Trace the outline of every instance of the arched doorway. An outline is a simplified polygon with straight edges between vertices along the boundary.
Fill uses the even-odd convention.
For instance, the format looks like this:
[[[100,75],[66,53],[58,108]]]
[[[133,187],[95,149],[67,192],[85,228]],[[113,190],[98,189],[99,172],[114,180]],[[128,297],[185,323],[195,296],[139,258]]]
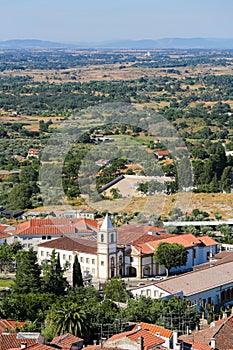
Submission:
[[[129,266],[128,269],[128,276],[131,277],[136,277],[137,276],[137,272],[136,268],[135,268],[131,266]]]

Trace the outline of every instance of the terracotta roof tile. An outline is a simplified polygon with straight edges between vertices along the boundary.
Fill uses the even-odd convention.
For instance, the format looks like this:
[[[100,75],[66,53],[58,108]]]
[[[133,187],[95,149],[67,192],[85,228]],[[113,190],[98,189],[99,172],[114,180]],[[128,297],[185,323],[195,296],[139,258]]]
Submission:
[[[8,350],[11,348],[20,348],[22,341],[27,341],[27,345],[33,345],[37,343],[37,340],[34,338],[27,338],[26,340],[21,338],[17,338],[18,333],[2,333],[0,336],[0,350]]]
[[[85,233],[96,231],[98,227],[98,223],[94,220],[88,219],[64,218],[53,218],[39,219],[37,218],[18,225],[15,232],[18,235],[54,235],[69,234],[73,234],[79,232],[87,232]]]
[[[212,323],[211,326],[207,327],[204,329],[199,331],[195,331],[190,335],[184,335],[179,337],[179,339],[188,344],[193,344],[192,347],[195,350],[200,350],[202,349],[207,350],[211,349],[210,344],[212,338],[215,339],[215,343],[216,349],[221,350],[229,350],[233,348],[233,315],[230,315],[229,317]]]
[[[142,329],[147,330],[154,334],[159,333],[161,337],[170,338],[171,338],[173,333],[172,331],[160,326],[143,322],[140,322],[140,325]],[[136,330],[138,326],[137,323],[133,329]]]
[[[148,236],[148,239],[150,240],[157,239],[154,237],[158,237],[161,235],[166,233],[166,229],[159,227],[141,224],[142,225],[132,224],[128,224],[130,225],[125,225],[119,228],[118,231],[118,244],[128,245],[136,243],[137,241],[141,239],[145,242],[147,240],[146,236]],[[150,234],[147,233],[149,232]]]
[[[18,321],[14,320],[0,319],[0,333],[2,333],[7,330],[13,331],[17,328],[16,327],[19,329],[24,326],[25,322]]]
[[[138,341],[139,336],[140,337],[143,337],[144,342],[144,346],[145,350],[150,349],[150,348],[155,346],[162,345],[164,342],[164,340],[150,332],[143,329],[139,329],[141,330],[134,330],[127,332],[125,332],[114,335],[105,342],[105,346],[107,347],[109,343],[113,342],[119,339],[126,337],[134,341]]]
[[[170,154],[169,150],[159,150],[155,153],[159,156],[168,156]]]
[[[9,226],[7,225],[0,225],[0,233],[4,232]]]
[[[33,350],[54,350],[54,347],[52,347],[42,344],[37,344],[28,346],[27,347],[26,349]],[[21,347],[17,348],[13,348],[7,350],[21,350]]]
[[[192,350],[212,350],[212,347],[211,346],[196,342],[192,342],[186,341],[183,343],[191,345]]]
[[[53,339],[50,344],[59,345],[57,346],[62,347],[62,349],[66,348],[70,349],[71,345],[78,342],[83,342],[83,339],[75,336],[68,333],[54,338]]]
[[[138,249],[136,250],[141,249],[142,254],[153,254],[156,249],[161,242],[171,243],[175,243],[180,244],[187,248],[203,244],[206,246],[215,245],[218,243],[211,238],[206,236],[196,238],[193,234],[187,233],[189,234],[173,235],[167,235],[169,234],[157,236],[159,237],[158,238],[150,241],[140,245],[140,241],[139,241],[135,243],[135,248]]]
[[[97,252],[97,242],[92,240],[77,238],[63,237],[48,241],[44,243],[39,244],[38,247],[41,247],[54,249],[58,249],[70,251],[77,251],[92,254],[96,254]]]

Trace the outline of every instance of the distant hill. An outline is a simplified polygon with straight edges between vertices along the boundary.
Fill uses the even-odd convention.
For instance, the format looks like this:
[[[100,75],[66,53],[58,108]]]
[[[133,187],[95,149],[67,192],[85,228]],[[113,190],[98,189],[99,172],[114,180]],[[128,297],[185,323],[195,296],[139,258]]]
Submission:
[[[14,39],[16,40],[12,40],[0,41],[0,49],[6,49],[4,50],[13,49],[53,49],[66,48],[73,47],[73,45],[48,41],[38,40],[28,39],[22,40]]]
[[[164,38],[156,40],[125,40],[105,42],[91,42],[87,43],[83,42],[70,44],[68,43],[63,43],[48,41],[28,39],[22,40],[14,40],[0,41],[0,49],[6,49],[4,50],[13,49],[68,49],[66,48],[75,49],[121,49],[143,49],[147,50],[156,49],[233,49],[233,39],[200,38]]]
[[[233,39],[226,39],[204,38],[164,38],[156,40],[136,40],[118,41],[106,43],[97,43],[98,47],[130,49],[196,49],[233,49]]]

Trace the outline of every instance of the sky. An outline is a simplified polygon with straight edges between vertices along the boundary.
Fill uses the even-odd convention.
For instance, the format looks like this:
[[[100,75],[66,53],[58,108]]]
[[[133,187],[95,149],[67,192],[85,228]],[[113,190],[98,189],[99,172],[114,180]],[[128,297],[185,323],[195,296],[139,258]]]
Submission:
[[[228,0],[0,0],[0,40],[19,39],[37,39],[61,42],[99,42],[119,40],[157,39],[161,38],[182,37],[186,38],[197,37],[233,38],[233,0]]]

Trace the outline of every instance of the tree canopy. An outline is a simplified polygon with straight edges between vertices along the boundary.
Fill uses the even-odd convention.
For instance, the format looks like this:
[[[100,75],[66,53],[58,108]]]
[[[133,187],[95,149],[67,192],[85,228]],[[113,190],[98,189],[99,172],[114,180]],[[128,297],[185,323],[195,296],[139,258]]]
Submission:
[[[39,293],[41,286],[40,273],[40,269],[37,262],[37,254],[32,248],[28,251],[20,250],[16,256],[16,266],[17,266],[13,289],[15,292],[24,294],[31,293]]]
[[[176,243],[174,243],[160,242],[155,252],[154,257],[157,263],[164,266],[166,270],[167,277],[172,267],[177,267],[185,265],[187,261],[187,257],[188,253],[184,246]]]

